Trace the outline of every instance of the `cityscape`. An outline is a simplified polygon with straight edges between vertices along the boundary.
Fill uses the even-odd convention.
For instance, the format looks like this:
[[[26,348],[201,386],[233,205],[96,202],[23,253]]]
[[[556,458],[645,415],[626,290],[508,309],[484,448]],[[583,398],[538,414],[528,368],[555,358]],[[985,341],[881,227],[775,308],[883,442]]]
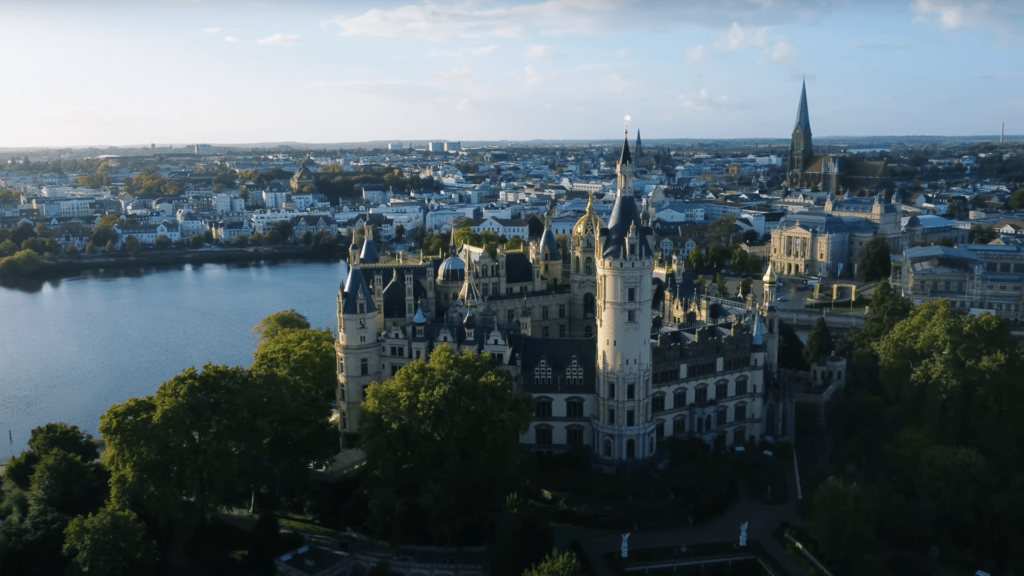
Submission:
[[[0,421],[10,445],[0,464],[0,567],[5,574],[551,575],[672,574],[1024,574],[1016,539],[1024,506],[1024,430],[1014,416],[1024,396],[1024,165],[1019,75],[1021,9],[1004,3],[927,0],[818,6],[786,1],[680,5],[610,2],[590,6],[557,0],[544,3],[466,2],[303,5],[167,2],[58,4],[69,11],[43,33],[41,8],[20,1],[0,10],[23,25],[1,41],[36,47],[14,69],[60,71],[80,59],[53,46],[135,47],[123,64],[164,63],[170,45],[224,66],[293,64],[290,73],[229,103],[206,65],[189,71],[211,94],[182,107],[180,82],[164,92],[151,79],[97,104],[109,87],[83,77],[80,97],[14,88],[0,124]],[[71,28],[74,14],[101,33],[115,20],[129,29],[100,43]],[[322,74],[331,42],[344,63]]]

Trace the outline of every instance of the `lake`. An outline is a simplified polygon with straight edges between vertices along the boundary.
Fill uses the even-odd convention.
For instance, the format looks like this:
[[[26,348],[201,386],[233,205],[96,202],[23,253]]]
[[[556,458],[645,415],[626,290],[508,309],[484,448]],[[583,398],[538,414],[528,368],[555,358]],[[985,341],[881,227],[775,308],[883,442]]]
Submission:
[[[252,328],[268,315],[292,308],[306,316],[314,328],[328,328],[337,333],[336,302],[338,287],[344,280],[340,263],[283,262],[270,264],[186,265],[160,270],[138,270],[49,281],[28,290],[0,286],[0,461],[25,450],[31,429],[50,422],[67,422],[97,435],[100,416],[111,406],[131,398],[154,394],[160,385],[187,368],[208,363],[250,366],[257,342]],[[9,444],[7,430],[14,440]]]

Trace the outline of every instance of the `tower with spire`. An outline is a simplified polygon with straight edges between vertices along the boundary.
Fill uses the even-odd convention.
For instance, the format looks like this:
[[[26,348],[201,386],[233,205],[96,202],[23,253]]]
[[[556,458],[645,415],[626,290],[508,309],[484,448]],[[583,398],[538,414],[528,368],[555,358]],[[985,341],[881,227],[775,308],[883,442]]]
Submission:
[[[651,349],[653,252],[646,236],[633,195],[633,168],[627,133],[618,165],[618,192],[606,230],[601,231],[597,248],[597,363],[596,372],[597,416],[594,423],[594,451],[596,456],[605,460],[617,461],[643,459],[653,455],[656,448],[655,423],[652,417],[651,395],[652,369]]]
[[[802,185],[802,176],[805,170],[811,166],[813,157],[812,135],[810,126],[806,92],[806,85],[803,81],[799,104],[789,152],[787,172],[787,185],[794,187]]]
[[[338,316],[339,336],[336,342],[336,354],[339,360],[337,398],[340,414],[340,428],[342,432],[354,433],[358,430],[360,406],[364,398],[365,390],[371,383],[383,381],[379,345],[377,339],[377,307],[374,301],[374,296],[367,283],[360,267],[352,266],[338,297]]]

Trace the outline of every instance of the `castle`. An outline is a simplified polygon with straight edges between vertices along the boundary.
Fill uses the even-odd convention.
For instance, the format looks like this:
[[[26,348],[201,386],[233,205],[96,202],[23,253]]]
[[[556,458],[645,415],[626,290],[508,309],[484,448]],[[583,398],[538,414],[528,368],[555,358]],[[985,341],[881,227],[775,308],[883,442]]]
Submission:
[[[548,221],[543,234],[516,252],[499,247],[494,255],[473,246],[451,247],[446,258],[382,261],[369,234],[362,246],[352,246],[350,269],[338,297],[338,402],[342,432],[358,431],[360,404],[370,383],[384,381],[408,363],[427,358],[434,348],[447,344],[457,351],[487,352],[513,376],[516,389],[533,397],[537,410],[521,441],[524,448],[550,452],[585,449],[606,469],[656,456],[660,440],[670,437],[694,437],[720,448],[768,439],[787,440],[794,434],[795,400],[777,382],[779,326],[773,306],[775,275],[769,266],[762,302],[702,297],[694,289],[693,274],[684,270],[682,258],[672,262],[656,261],[648,210],[639,210],[633,195],[634,162],[626,139],[617,165],[618,191],[607,223],[595,214],[592,201],[571,232],[565,258]]]

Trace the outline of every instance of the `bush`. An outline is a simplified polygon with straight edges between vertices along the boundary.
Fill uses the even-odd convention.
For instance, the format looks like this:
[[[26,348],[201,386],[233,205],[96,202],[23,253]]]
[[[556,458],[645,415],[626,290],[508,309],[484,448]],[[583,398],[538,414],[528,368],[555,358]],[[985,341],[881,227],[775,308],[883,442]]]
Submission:
[[[30,276],[36,273],[42,268],[43,264],[42,260],[38,254],[31,250],[23,250],[18,252],[14,255],[0,260],[0,277]]]

